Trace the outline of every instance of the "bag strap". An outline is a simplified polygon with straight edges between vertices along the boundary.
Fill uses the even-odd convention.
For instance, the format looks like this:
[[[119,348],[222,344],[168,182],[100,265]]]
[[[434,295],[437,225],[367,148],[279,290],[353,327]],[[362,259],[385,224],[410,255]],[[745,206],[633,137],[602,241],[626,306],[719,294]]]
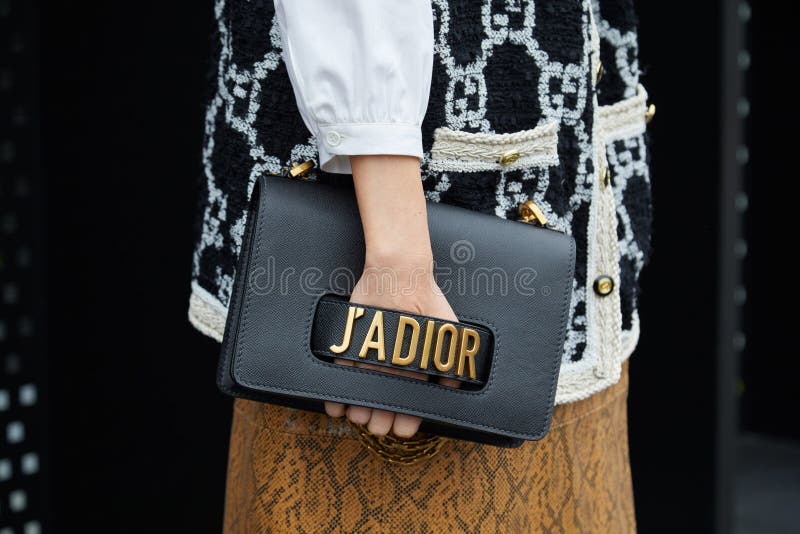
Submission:
[[[433,376],[451,378],[468,384],[485,385],[493,350],[492,333],[484,327],[409,313],[350,303],[340,297],[325,295],[319,301],[313,326],[311,350],[316,355],[422,373]]]

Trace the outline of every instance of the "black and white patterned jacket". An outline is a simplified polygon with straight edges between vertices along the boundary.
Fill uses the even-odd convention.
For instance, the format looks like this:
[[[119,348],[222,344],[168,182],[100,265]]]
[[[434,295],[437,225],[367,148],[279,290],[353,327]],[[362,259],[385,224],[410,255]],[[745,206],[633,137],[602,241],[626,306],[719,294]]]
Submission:
[[[552,226],[575,236],[578,252],[570,319],[556,399],[557,404],[581,399],[618,381],[622,362],[632,353],[638,339],[637,278],[650,253],[651,202],[646,146],[646,93],[639,83],[636,24],[631,0],[482,0],[432,0],[435,37],[433,76],[428,108],[423,125],[423,180],[427,198],[509,218],[518,218],[518,205],[530,198],[543,209]],[[281,40],[272,0],[216,0],[215,64],[206,116],[202,189],[200,200],[189,312],[190,321],[203,333],[221,339],[244,227],[247,196],[257,177],[318,156],[315,141],[302,121],[281,54]],[[485,156],[486,149],[500,152],[522,147],[522,158],[505,167]],[[605,275],[615,280],[614,291],[604,296],[594,289],[594,280]],[[317,180],[333,178],[318,170]]]

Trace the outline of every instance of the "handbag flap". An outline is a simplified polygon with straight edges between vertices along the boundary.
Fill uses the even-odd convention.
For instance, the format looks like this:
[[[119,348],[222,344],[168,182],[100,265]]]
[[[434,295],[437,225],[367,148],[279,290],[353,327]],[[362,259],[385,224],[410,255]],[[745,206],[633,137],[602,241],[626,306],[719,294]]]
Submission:
[[[354,189],[273,176],[259,177],[253,193],[223,341],[218,380],[221,389],[234,395],[320,410],[325,399],[424,417],[423,429],[479,441],[494,441],[486,436],[500,436],[509,444],[518,439],[533,440],[541,438],[549,427],[566,331],[575,260],[575,241],[566,234],[448,205],[428,202],[428,218],[438,283],[461,323],[472,324],[491,337],[491,355],[480,387],[456,389],[433,382],[337,364],[311,350],[314,324],[322,296],[347,295],[364,268],[364,241]]]

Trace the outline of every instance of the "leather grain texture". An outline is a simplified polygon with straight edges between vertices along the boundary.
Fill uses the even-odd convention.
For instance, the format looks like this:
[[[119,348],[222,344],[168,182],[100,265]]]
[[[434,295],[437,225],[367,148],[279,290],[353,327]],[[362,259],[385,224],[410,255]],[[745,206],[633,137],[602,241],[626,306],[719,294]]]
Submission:
[[[323,361],[311,352],[313,323],[320,298],[332,294],[346,295],[349,288],[340,281],[350,275],[354,284],[363,267],[364,240],[353,188],[333,186],[267,175],[258,179],[253,193],[224,335],[217,384],[225,392],[234,396],[322,412],[324,400],[355,404],[423,417],[422,431],[502,446],[519,446],[521,440],[537,440],[545,435],[550,423],[563,348],[575,261],[575,241],[565,234],[448,205],[428,202],[428,217],[438,282],[459,320],[491,331],[493,352],[485,385],[478,389],[454,389],[431,382]]]

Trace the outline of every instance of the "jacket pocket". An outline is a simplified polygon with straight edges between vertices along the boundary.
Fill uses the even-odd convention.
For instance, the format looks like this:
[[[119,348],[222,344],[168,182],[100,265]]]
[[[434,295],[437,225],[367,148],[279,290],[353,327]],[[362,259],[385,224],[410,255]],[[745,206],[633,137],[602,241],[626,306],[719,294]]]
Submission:
[[[443,127],[436,128],[429,157],[423,166],[424,184],[428,198],[509,219],[521,219],[520,205],[530,200],[538,206],[547,221],[547,226],[564,231],[568,230],[565,214],[568,208],[568,198],[559,166],[558,143],[558,122],[549,122],[531,129],[502,134],[465,132]]]
[[[475,172],[480,171],[509,171],[526,168],[558,165],[557,141],[558,123],[552,122],[532,129],[511,133],[498,134],[490,133],[470,133],[441,127],[434,130],[434,141],[431,152],[430,170],[437,171]]]

